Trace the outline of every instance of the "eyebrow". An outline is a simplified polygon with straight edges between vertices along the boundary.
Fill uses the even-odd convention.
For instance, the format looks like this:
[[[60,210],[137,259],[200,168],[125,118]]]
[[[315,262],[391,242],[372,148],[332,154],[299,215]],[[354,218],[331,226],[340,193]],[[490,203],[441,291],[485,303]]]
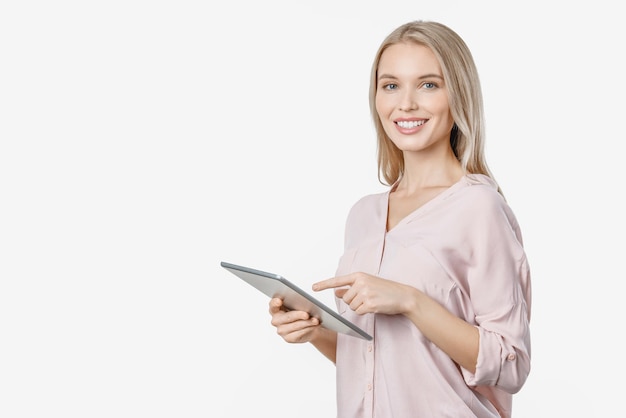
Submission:
[[[442,76],[438,74],[433,73],[429,74],[426,74],[419,77],[419,79],[433,78],[437,78],[443,80],[443,76]],[[382,74],[378,76],[378,80],[385,79],[385,78],[390,79],[397,79],[397,77],[390,74]]]

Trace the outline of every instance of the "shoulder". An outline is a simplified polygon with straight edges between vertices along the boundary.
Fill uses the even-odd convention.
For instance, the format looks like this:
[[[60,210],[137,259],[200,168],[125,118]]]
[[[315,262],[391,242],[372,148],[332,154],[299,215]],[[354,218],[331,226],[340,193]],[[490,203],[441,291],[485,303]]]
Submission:
[[[480,174],[467,174],[462,180],[462,187],[459,188],[458,192],[452,196],[461,201],[467,210],[485,211],[500,210],[508,206],[503,196],[499,193],[497,183],[488,176]]]
[[[480,174],[467,174],[464,179],[464,184],[455,195],[456,202],[463,212],[463,218],[468,221],[472,225],[472,229],[476,228],[481,229],[489,229],[498,228],[498,225],[516,231],[516,235],[521,239],[521,235],[516,217],[512,209],[503,196],[499,192],[497,183],[492,179],[487,176]]]
[[[387,196],[389,192],[381,192],[379,193],[369,194],[362,197],[357,200],[351,207],[350,211],[353,212],[371,209],[379,206],[381,202],[386,201]]]
[[[378,192],[380,193],[368,194],[358,199],[351,207],[348,214],[348,221],[352,220],[355,221],[363,220],[365,218],[370,219],[381,215],[381,211],[386,208],[387,204],[388,192]]]
[[[460,190],[469,195],[476,197],[482,197],[488,199],[502,200],[502,196],[498,191],[498,184],[491,178],[482,174],[466,174],[462,180],[463,186]]]

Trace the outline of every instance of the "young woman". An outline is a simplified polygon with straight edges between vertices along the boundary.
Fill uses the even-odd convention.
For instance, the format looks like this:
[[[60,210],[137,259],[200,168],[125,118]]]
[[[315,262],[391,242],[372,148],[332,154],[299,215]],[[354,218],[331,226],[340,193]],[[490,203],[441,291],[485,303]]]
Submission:
[[[375,417],[511,417],[512,395],[521,389],[530,371],[530,318],[531,296],[530,273],[518,223],[489,170],[484,157],[483,102],[478,74],[470,50],[456,32],[437,22],[417,21],[398,26],[382,43],[373,62],[370,90],[370,104],[378,138],[378,162],[381,181],[390,187],[386,192],[363,197],[352,207],[346,223],[345,252],[339,262],[336,277],[316,283],[313,290],[335,289],[338,312],[373,336],[372,342],[326,330],[305,312],[283,310],[280,298],[270,300],[271,323],[288,343],[311,343],[337,366],[338,418]]]

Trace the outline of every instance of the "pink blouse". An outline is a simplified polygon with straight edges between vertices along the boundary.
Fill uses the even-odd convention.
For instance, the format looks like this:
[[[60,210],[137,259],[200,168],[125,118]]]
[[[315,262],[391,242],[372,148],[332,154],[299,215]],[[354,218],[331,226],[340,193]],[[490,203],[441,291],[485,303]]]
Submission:
[[[356,314],[340,299],[336,299],[338,312],[373,336],[373,342],[340,334],[336,348],[338,418],[477,417],[511,417],[512,395],[520,390],[530,371],[530,336],[529,327],[531,300],[530,274],[519,227],[513,212],[498,192],[495,184],[488,176],[471,174],[465,176],[457,183],[409,215],[390,231],[386,231],[389,191],[364,197],[353,206],[346,222],[345,249],[336,272],[337,276],[360,271],[413,286],[429,295],[453,313],[476,327],[481,335],[476,373],[471,373],[455,363],[440,349],[424,337],[416,326],[403,315]]]

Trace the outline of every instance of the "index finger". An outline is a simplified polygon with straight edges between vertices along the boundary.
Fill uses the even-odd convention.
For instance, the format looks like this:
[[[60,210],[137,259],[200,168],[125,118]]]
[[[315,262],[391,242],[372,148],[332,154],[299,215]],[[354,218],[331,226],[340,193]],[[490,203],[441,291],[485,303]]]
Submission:
[[[314,291],[318,291],[333,288],[352,285],[354,281],[353,275],[346,275],[344,276],[340,276],[314,283],[312,287]]]

